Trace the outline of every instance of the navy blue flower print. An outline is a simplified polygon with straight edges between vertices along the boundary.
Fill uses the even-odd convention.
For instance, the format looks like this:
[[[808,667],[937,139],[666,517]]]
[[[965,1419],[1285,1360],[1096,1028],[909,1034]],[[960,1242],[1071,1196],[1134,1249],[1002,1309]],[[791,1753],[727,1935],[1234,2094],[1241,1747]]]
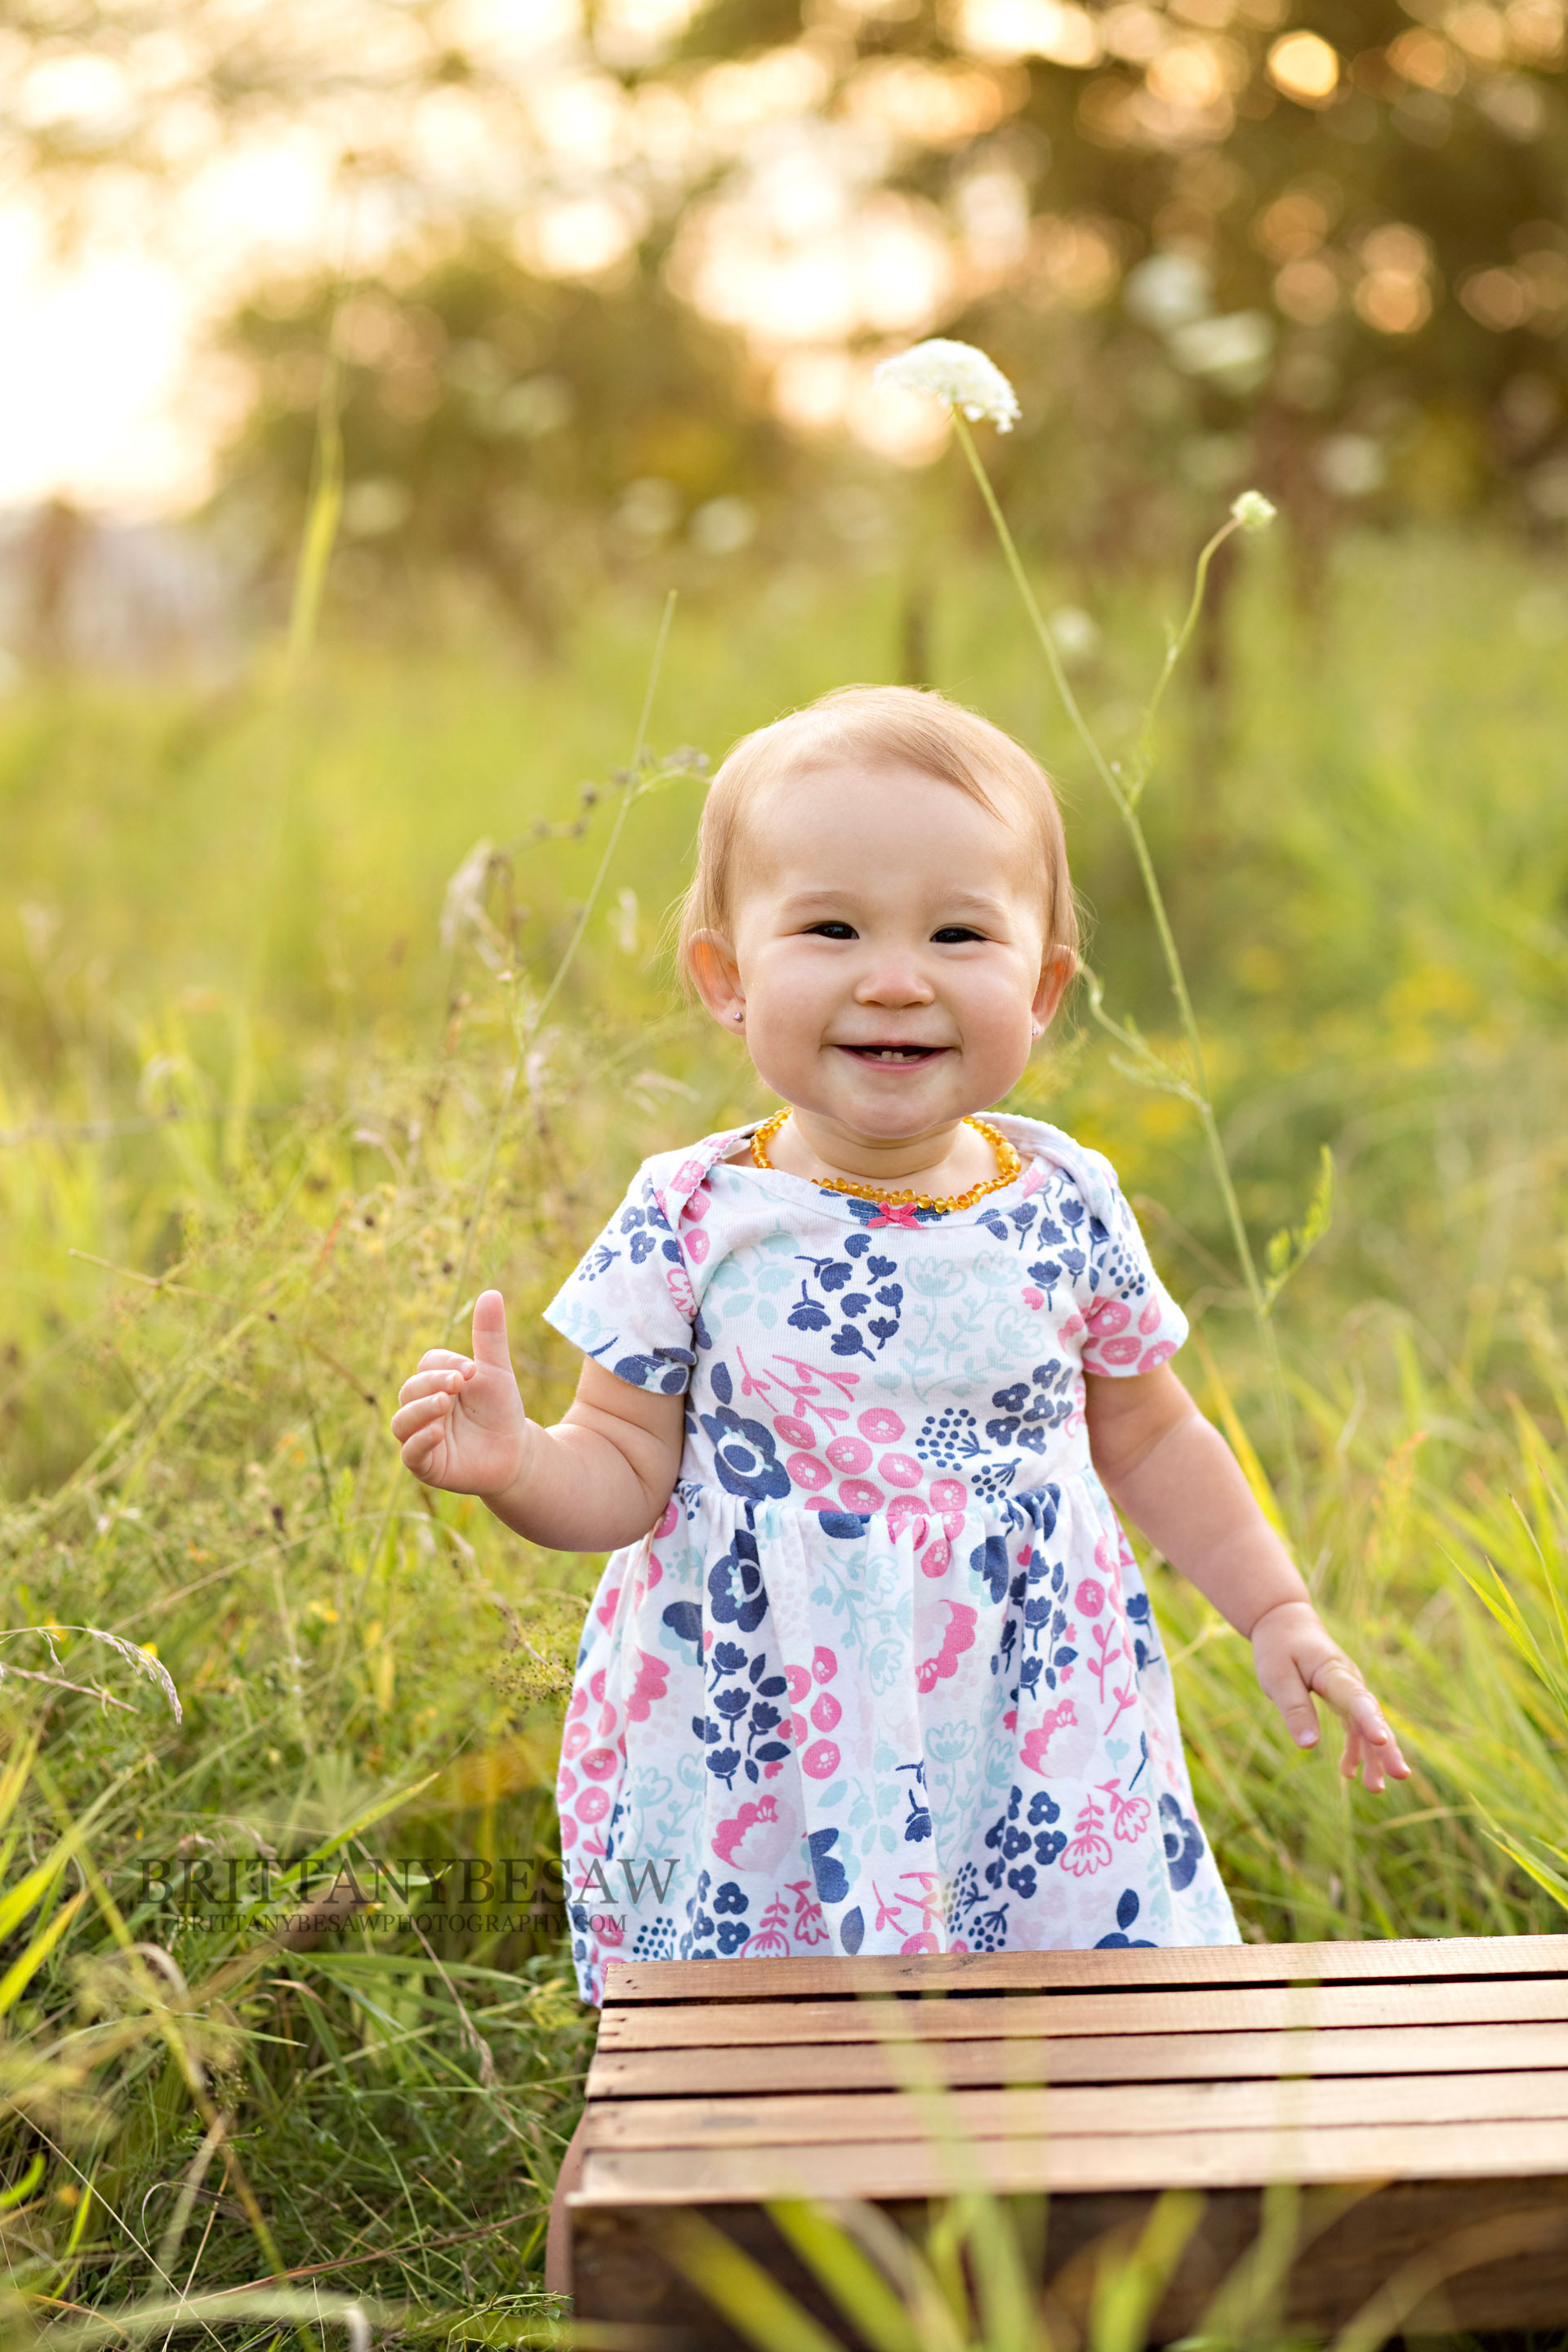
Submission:
[[[696,1360],[693,1350],[673,1348],[658,1348],[650,1354],[630,1354],[618,1359],[611,1368],[616,1377],[636,1387],[668,1394],[679,1394],[687,1389]]]
[[[839,1932],[841,1948],[852,1956],[859,1952],[864,1937],[864,1914],[858,1906],[846,1915],[840,1924]]]
[[[1152,1939],[1132,1937],[1129,1931],[1137,1921],[1141,1907],[1139,1896],[1133,1889],[1128,1889],[1121,1895],[1117,1906],[1118,1930],[1098,1939],[1096,1948],[1152,1948]]]
[[[709,1569],[708,1579],[710,1613],[716,1623],[734,1623],[742,1633],[751,1633],[762,1622],[767,1609],[755,1535],[745,1529],[736,1529],[729,1549]]]
[[[835,1356],[876,1356],[898,1333],[904,1293],[896,1260],[878,1253],[868,1234],[858,1233],[847,1237],[842,1255],[802,1255],[798,1261],[810,1270],[801,1280],[800,1294],[785,1319],[793,1328],[813,1333],[832,1329],[829,1347]]]
[[[700,1424],[714,1447],[714,1462],[721,1485],[730,1493],[751,1501],[783,1498],[790,1493],[790,1479],[777,1454],[774,1434],[761,1422],[742,1416],[725,1404],[717,1412],[700,1414]]]
[[[980,1577],[989,1598],[994,1603],[1001,1601],[1008,1589],[1008,1549],[1005,1538],[997,1535],[989,1535],[983,1544],[972,1551],[969,1564],[972,1571]]]
[[[1192,1884],[1204,1852],[1203,1835],[1195,1820],[1184,1814],[1176,1797],[1168,1792],[1162,1795],[1158,1803],[1170,1885],[1176,1893],[1183,1892]]]
[[[839,1832],[836,1826],[812,1832],[807,1841],[818,1900],[825,1905],[841,1902],[848,1891],[849,1881],[843,1862],[832,1850],[838,1841]]]
[[[1074,1374],[1068,1365],[1055,1360],[1034,1367],[1028,1383],[1021,1381],[993,1393],[992,1402],[999,1416],[985,1423],[985,1433],[996,1445],[1018,1444],[1039,1454],[1045,1453],[1051,1433],[1068,1420],[1073,1408]]]

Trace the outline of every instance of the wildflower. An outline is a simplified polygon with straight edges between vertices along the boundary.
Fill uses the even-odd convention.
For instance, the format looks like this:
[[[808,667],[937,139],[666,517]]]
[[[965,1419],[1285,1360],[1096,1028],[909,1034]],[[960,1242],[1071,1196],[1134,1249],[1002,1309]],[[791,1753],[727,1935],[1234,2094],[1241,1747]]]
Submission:
[[[879,364],[874,373],[874,382],[899,389],[926,393],[947,403],[972,421],[988,417],[1000,431],[1009,431],[1020,414],[1017,398],[1008,380],[987,356],[973,345],[939,338],[927,340]]]
[[[1236,521],[1246,530],[1255,531],[1266,529],[1277,519],[1277,508],[1257,489],[1249,489],[1238,495],[1232,504],[1231,513]]]

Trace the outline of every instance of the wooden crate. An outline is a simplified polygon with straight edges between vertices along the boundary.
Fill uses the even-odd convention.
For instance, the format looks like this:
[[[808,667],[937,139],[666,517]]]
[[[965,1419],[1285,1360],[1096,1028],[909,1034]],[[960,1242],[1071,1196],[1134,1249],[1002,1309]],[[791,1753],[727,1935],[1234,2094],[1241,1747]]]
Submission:
[[[674,2208],[697,2208],[754,2252],[829,2326],[835,2315],[768,2221],[763,2200],[790,2196],[869,2199],[917,2227],[930,2197],[980,2177],[999,2193],[1049,2192],[1042,2284],[1064,2309],[1079,2301],[1107,2231],[1127,2237],[1168,2186],[1205,2192],[1204,2218],[1160,2310],[1154,2340],[1191,2330],[1217,2283],[1256,2235],[1265,2183],[1302,2183],[1303,2248],[1290,2274],[1286,2315],[1297,2326],[1337,2328],[1394,2276],[1408,2326],[1517,2328],[1568,2325],[1568,1936],[1494,1939],[611,1965],[589,2088],[582,2188],[570,2200],[577,2315],[584,2322],[640,2322],[670,2347],[733,2346],[739,2339],[660,2253],[661,2228]],[[939,2114],[963,2131],[962,2145],[931,2134]]]

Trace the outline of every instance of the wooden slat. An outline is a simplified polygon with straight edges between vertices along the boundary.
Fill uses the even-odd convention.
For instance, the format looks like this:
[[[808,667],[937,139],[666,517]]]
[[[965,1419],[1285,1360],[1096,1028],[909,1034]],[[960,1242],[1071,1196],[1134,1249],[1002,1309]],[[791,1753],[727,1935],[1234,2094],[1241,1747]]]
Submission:
[[[945,2041],[1339,2027],[1568,2021],[1568,1979],[1549,1978],[1474,1981],[1237,1987],[1173,1991],[1029,1995],[954,2001],[787,2001],[605,2010],[599,2030],[599,2047],[607,2051],[702,2047],[718,2053],[736,2046],[837,2044],[887,2040]]]
[[[772,2092],[878,2090],[905,2084],[913,2066],[951,2085],[975,2087],[1047,2081],[1057,2084],[1272,2078],[1304,2073],[1321,2079],[1359,2074],[1400,2075],[1568,2067],[1568,2024],[1530,2023],[1445,2027],[1409,2026],[1279,2033],[1249,2032],[950,2042],[740,2048],[727,2051],[720,2073],[709,2050],[599,2051],[586,2081],[589,2100],[708,2095],[716,2101]]]
[[[1341,2125],[1486,2123],[1516,2119],[1568,2121],[1568,2074],[1514,2073],[1420,2078],[1351,2077],[1327,2081],[1237,2082],[938,2093],[923,2099],[897,2093],[782,2095],[748,2100],[700,2098],[593,2104],[588,2112],[584,2146],[590,2149],[731,2147],[769,2147],[814,2143],[879,2145],[961,2133],[972,2138],[1141,2137],[1146,2134],[1319,2128]]]
[[[1118,2138],[996,2139],[955,2148],[910,2142],[848,2146],[816,2143],[786,2148],[696,2148],[673,2151],[590,2151],[585,2158],[582,2189],[567,2200],[572,2208],[754,2201],[775,2196],[917,2198],[982,2182],[999,2191],[1062,2193],[1258,2186],[1276,2179],[1310,2184],[1361,2180],[1521,2178],[1568,2173],[1568,2125],[1523,2120],[1438,2124],[1416,2131],[1405,2125],[1338,2126],[1317,2128],[1144,2134]]]
[[[1509,1937],[1393,1939],[1379,1942],[1141,1948],[1082,1951],[811,1958],[655,1962],[611,1960],[606,1970],[605,2006],[676,2001],[713,2002],[854,1996],[859,1993],[963,1990],[991,1992],[1200,1985],[1377,1981],[1568,1974],[1568,1936]]]

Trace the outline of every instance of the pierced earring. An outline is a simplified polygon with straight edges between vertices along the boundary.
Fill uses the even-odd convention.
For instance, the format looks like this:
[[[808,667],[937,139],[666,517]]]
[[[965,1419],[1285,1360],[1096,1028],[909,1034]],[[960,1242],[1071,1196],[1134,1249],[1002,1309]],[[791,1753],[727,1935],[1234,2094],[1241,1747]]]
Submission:
[[[743,1023],[744,1017],[743,1011],[738,1010],[734,1012],[732,1018],[738,1023]]]

